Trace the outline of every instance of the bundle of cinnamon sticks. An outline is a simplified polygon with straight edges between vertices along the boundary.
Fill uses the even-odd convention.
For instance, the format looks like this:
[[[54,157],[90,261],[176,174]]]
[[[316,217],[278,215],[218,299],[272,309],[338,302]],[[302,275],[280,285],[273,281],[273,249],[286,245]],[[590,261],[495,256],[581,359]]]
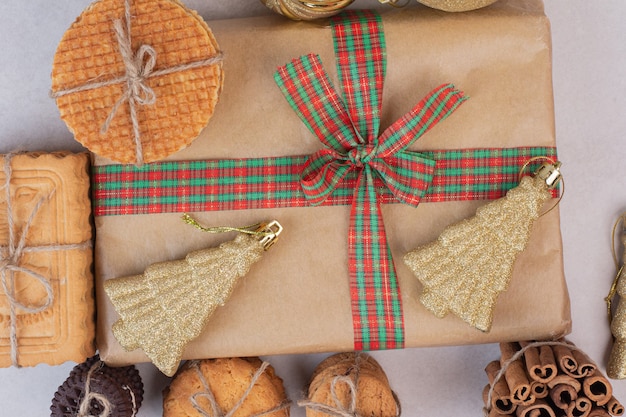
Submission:
[[[611,384],[588,356],[569,341],[562,339],[552,342],[500,343],[501,359],[488,364],[485,369],[490,383],[484,388],[485,416],[492,417],[514,416],[521,417],[600,417],[621,416],[624,412],[624,406],[613,396]]]

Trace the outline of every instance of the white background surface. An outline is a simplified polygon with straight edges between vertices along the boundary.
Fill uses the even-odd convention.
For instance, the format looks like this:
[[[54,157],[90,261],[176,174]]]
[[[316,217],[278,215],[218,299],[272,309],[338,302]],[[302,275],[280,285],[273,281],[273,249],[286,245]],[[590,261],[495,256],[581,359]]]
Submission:
[[[623,136],[626,131],[626,4],[623,0],[547,0],[546,12],[552,22],[557,138],[567,189],[561,205],[565,268],[572,306],[573,331],[569,338],[593,358],[604,372],[610,346],[610,334],[605,314],[604,298],[615,273],[611,253],[610,230],[617,216],[626,209],[626,145]],[[52,2],[45,0],[3,0],[0,7],[0,153],[16,150],[81,150],[58,116],[54,101],[48,98],[52,57],[62,34],[91,0],[68,0]],[[496,344],[461,347],[409,349],[401,351],[376,352],[372,355],[380,361],[402,403],[404,416],[479,416],[482,412],[482,388],[488,381],[482,368],[490,361],[500,356]],[[67,376],[74,363],[53,367],[45,365],[21,369],[0,369],[0,416],[47,416],[54,392]],[[285,381],[291,399],[298,400],[312,370],[325,355],[294,355],[278,357],[266,357]],[[270,13],[256,0],[185,0],[188,7],[197,9],[206,20]],[[139,365],[147,394],[138,416],[161,416],[161,391],[168,381],[152,365]],[[612,381],[616,397],[626,403],[626,381]],[[356,6],[376,6],[377,0],[356,0]],[[292,416],[304,416],[304,411],[293,407]]]

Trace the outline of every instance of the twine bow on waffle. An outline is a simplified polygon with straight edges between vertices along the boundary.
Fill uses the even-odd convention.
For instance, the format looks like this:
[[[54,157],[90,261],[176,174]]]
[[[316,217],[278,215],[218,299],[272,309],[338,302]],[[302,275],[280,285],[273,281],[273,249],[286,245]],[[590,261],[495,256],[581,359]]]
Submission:
[[[210,58],[176,66],[155,70],[157,59],[157,51],[150,45],[142,44],[136,51],[132,51],[131,34],[131,0],[124,0],[124,14],[123,19],[113,19],[113,28],[125,69],[124,75],[105,81],[96,81],[65,90],[51,91],[49,96],[56,98],[70,94],[117,84],[125,83],[124,92],[115,103],[100,130],[102,134],[106,133],[119,108],[127,101],[129,106],[129,114],[132,126],[136,157],[136,165],[141,166],[144,162],[143,151],[139,121],[137,113],[137,106],[152,105],[156,103],[157,97],[154,91],[146,82],[150,78],[201,67],[213,65],[223,60],[221,52]]]
[[[380,16],[368,11],[345,12],[332,21],[338,71],[344,98],[343,102],[332,86],[318,56],[310,54],[294,60],[277,71],[275,79],[289,103],[309,129],[325,146],[306,161],[301,177],[302,189],[312,205],[322,204],[347,178],[348,173],[357,172],[352,203],[348,241],[350,282],[356,350],[400,348],[404,343],[402,308],[396,274],[381,215],[378,185],[386,186],[399,201],[416,207],[432,180],[436,161],[423,154],[406,149],[428,130],[455,110],[466,98],[451,85],[443,85],[431,92],[408,113],[379,135],[383,83],[386,65],[385,43]]]
[[[0,246],[0,283],[9,305],[10,316],[9,329],[9,338],[11,350],[11,360],[13,366],[18,366],[17,315],[18,309],[30,314],[40,313],[51,307],[54,301],[54,293],[51,283],[45,276],[22,264],[23,254],[31,252],[57,251],[77,249],[83,249],[91,247],[91,241],[87,241],[76,244],[56,244],[33,246],[27,246],[26,241],[30,227],[43,204],[50,200],[54,193],[54,190],[38,199],[25,222],[20,233],[16,235],[10,186],[10,182],[12,174],[11,163],[12,154],[7,154],[4,159],[4,169],[5,181],[1,188],[5,189],[6,208],[7,212],[6,216],[8,228],[9,241],[7,246]],[[45,290],[46,296],[40,305],[26,304],[18,299],[16,294],[15,275],[16,271],[29,276]]]

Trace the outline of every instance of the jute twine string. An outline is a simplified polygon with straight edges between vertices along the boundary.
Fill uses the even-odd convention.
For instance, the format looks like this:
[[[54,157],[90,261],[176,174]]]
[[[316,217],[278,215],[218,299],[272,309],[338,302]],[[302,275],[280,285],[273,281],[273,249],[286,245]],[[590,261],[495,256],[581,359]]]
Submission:
[[[144,164],[143,150],[137,112],[137,105],[150,105],[155,104],[157,98],[154,90],[145,83],[150,77],[156,77],[212,65],[221,62],[223,58],[221,53],[207,59],[196,61],[159,70],[154,70],[156,63],[157,53],[151,45],[141,45],[134,53],[132,49],[131,36],[131,23],[130,0],[124,0],[125,10],[123,20],[117,18],[113,22],[113,27],[125,68],[125,75],[106,81],[92,82],[69,89],[49,92],[52,98],[56,98],[79,92],[85,91],[122,83],[126,84],[124,92],[116,102],[101,128],[101,133],[105,134],[122,103],[128,102],[136,154],[136,165],[140,166]]]
[[[10,320],[9,327],[12,365],[18,367],[17,308],[27,313],[32,314],[39,313],[49,308],[54,303],[54,295],[52,285],[48,279],[30,268],[20,265],[24,253],[73,250],[82,250],[92,246],[91,240],[75,244],[56,244],[36,246],[26,246],[26,238],[33,221],[43,204],[50,200],[54,193],[54,189],[46,196],[41,197],[34,206],[19,235],[16,235],[10,186],[10,182],[12,174],[11,160],[14,154],[7,154],[4,158],[4,166],[5,182],[0,188],[4,188],[7,211],[7,221],[9,237],[8,246],[0,246],[0,280],[3,291],[8,301],[10,313]],[[45,289],[46,296],[43,302],[39,305],[26,304],[18,300],[15,293],[15,272],[20,272],[31,277]]]
[[[132,408],[133,414],[130,416],[132,417],[136,417],[136,414],[138,410],[135,394],[129,386],[124,385],[122,388],[127,391],[128,391],[131,398],[132,405],[133,409]]]
[[[90,386],[92,374],[102,368],[103,364],[101,361],[98,361],[93,364],[88,372],[86,379],[83,398],[79,406],[78,413],[75,417],[109,417],[115,406],[103,394],[92,392]],[[131,417],[135,417],[138,410],[135,395],[131,388],[125,385],[121,387],[128,391],[131,398],[133,408]],[[89,415],[89,411],[92,400],[96,400],[101,404],[102,410],[98,416]]]
[[[488,392],[486,403],[486,405],[483,409],[483,413],[485,417],[488,417],[491,406],[494,389],[496,384],[504,375],[509,366],[514,362],[524,355],[527,350],[535,347],[548,346],[563,346],[573,350],[582,352],[584,351],[571,343],[558,341],[542,341],[540,342],[533,342],[523,347],[502,364],[500,369],[496,374]]]
[[[302,407],[306,407],[314,411],[322,412],[334,417],[361,417],[356,410],[357,390],[355,384],[349,376],[340,375],[333,378],[330,386],[331,396],[335,404],[335,406],[307,400],[298,401],[298,405]],[[337,395],[336,389],[337,383],[342,383],[346,384],[350,392],[349,404],[346,406]]]
[[[335,404],[334,406],[309,400],[301,400],[297,403],[299,406],[308,408],[314,411],[322,412],[334,417],[362,417],[356,410],[357,397],[358,393],[357,388],[361,367],[362,355],[358,352],[355,357],[355,365],[349,369],[346,375],[338,375],[333,378],[330,385],[331,398]],[[350,394],[347,405],[343,403],[337,394],[337,384],[344,383],[348,387]],[[395,393],[392,394],[396,403],[396,417],[401,416],[401,409],[399,401]],[[348,374],[354,369],[354,381]]]
[[[93,373],[101,369],[103,365],[101,361],[97,361],[92,365],[87,374],[85,384],[84,395],[79,407],[77,417],[108,417],[111,413],[114,407],[107,398],[107,397],[102,394],[91,391],[90,383]],[[89,411],[92,400],[98,401],[102,405],[102,410],[98,416],[94,416],[89,413]]]
[[[228,412],[224,412],[217,403],[213,392],[210,388],[206,379],[199,368],[199,363],[193,360],[192,364],[203,386],[204,391],[195,393],[190,396],[189,400],[194,408],[204,417],[232,417],[241,406],[250,394],[256,383],[270,364],[264,361],[261,366],[255,373],[252,378],[248,387],[236,404]],[[268,415],[289,407],[290,402],[284,402],[269,410],[249,416],[251,417],[260,417]],[[197,402],[200,397],[206,398],[209,402],[210,408],[209,412]]]

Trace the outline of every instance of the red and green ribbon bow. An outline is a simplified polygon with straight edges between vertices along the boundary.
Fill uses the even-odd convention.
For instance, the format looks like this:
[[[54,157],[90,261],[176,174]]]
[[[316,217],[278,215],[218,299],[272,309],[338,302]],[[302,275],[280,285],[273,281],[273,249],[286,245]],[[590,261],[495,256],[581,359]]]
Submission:
[[[348,173],[356,172],[356,183],[352,201],[348,239],[350,286],[356,350],[399,348],[404,346],[404,327],[401,301],[394,264],[386,236],[375,179],[379,178],[398,200],[416,207],[432,181],[435,161],[426,155],[406,150],[410,145],[437,123],[453,112],[465,99],[461,92],[448,85],[441,86],[430,93],[407,114],[389,127],[379,136],[383,84],[386,65],[385,41],[381,17],[369,11],[352,11],[332,20],[332,26],[336,59],[343,96],[343,101],[331,84],[318,56],[310,54],[299,58],[280,68],[275,75],[275,79],[289,103],[309,129],[324,144],[324,148],[315,153],[306,161],[301,176],[302,190],[312,205],[321,204],[344,182]]]

